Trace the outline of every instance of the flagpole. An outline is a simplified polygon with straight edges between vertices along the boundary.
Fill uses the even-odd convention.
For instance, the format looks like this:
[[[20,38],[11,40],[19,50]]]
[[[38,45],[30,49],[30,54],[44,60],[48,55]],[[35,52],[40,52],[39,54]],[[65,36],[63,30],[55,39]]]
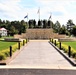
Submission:
[[[39,21],[40,19],[40,6],[39,8]]]
[[[28,24],[28,12],[27,14],[27,26]]]
[[[27,14],[27,25],[28,23],[28,12]]]
[[[49,20],[51,19],[51,29],[52,27],[52,13],[50,11],[50,15]]]
[[[27,18],[27,22],[26,23],[28,27],[28,12],[27,14],[24,18],[24,19]]]
[[[49,20],[51,19],[52,22],[52,13],[50,11],[50,15]]]
[[[51,18],[51,29],[52,27],[52,12],[50,12]]]
[[[38,20],[40,20],[40,6],[37,13],[38,15]]]

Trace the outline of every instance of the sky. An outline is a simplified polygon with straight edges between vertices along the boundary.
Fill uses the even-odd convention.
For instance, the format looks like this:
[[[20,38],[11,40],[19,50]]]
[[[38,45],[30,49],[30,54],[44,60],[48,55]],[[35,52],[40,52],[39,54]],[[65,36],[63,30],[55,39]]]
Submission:
[[[76,0],[0,0],[0,19],[5,20],[13,21],[15,20],[19,20],[19,21],[23,20],[27,21],[27,19],[25,18],[24,18],[27,14],[28,12],[28,19],[34,19],[37,21],[39,20],[39,13],[37,13],[40,7],[40,18],[41,20],[46,19],[48,20],[51,14],[51,19],[49,20],[51,20],[55,23],[57,21],[59,21],[62,26],[63,24],[66,25],[67,21],[70,19],[72,19],[74,24],[76,24]]]

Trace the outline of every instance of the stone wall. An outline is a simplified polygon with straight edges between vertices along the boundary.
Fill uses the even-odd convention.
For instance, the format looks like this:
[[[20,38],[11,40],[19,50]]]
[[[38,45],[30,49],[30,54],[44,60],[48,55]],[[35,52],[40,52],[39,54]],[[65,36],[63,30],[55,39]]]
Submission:
[[[14,35],[14,38],[19,38],[23,39],[26,38],[26,33],[22,33],[21,35],[17,35],[19,34]]]
[[[52,34],[53,35],[53,31],[52,29],[27,29],[26,34],[27,38],[32,39],[49,39],[50,38],[50,35],[51,37],[52,39],[53,36],[51,36]]]
[[[76,41],[76,38],[72,37],[68,37],[64,38],[59,38],[58,41],[63,42],[67,41],[66,42]]]
[[[23,38],[36,39],[43,39],[56,38],[63,38],[67,36],[63,35],[59,35],[55,33],[53,33],[53,29],[28,29],[25,31],[27,32],[20,35],[14,35],[15,38]]]

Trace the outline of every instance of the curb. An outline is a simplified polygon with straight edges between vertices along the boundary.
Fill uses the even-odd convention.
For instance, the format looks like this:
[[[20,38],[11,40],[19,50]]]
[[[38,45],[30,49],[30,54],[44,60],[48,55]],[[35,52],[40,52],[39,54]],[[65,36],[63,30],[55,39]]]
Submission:
[[[76,66],[76,63],[74,59],[73,61],[73,59],[68,57],[68,55],[67,55],[61,50],[53,44],[50,42],[49,42],[61,55],[66,59],[70,62],[68,63],[71,63],[71,65]]]

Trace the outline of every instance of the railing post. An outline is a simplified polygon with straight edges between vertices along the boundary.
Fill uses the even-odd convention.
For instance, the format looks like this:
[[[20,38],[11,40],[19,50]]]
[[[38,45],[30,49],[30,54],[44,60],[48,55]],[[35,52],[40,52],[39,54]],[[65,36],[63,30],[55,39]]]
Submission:
[[[68,46],[68,56],[71,57],[71,48],[72,47]]]
[[[60,51],[61,49],[61,41],[60,43]]]
[[[53,44],[53,40],[52,38],[52,42]]]
[[[23,47],[25,45],[25,41],[23,39]]]
[[[10,58],[12,55],[12,46],[10,46]]]
[[[55,47],[56,45],[56,39],[55,41]]]
[[[27,44],[27,40],[26,38],[26,42]]]
[[[29,39],[28,37],[28,41],[29,43]]]
[[[51,43],[51,39],[50,37],[50,41]]]
[[[18,42],[18,49],[20,49],[20,42]]]

